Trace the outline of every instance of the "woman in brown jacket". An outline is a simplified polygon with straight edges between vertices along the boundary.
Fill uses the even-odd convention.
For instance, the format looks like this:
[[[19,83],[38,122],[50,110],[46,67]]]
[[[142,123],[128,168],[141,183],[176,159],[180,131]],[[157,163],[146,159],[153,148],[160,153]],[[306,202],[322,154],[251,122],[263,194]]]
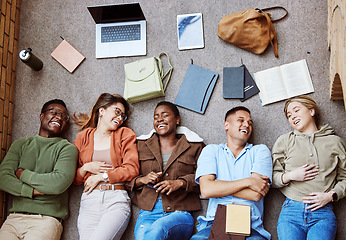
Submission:
[[[189,239],[192,233],[194,225],[194,220],[189,212],[201,209],[199,194],[199,188],[194,179],[198,156],[204,146],[203,140],[196,134],[185,127],[178,127],[180,120],[179,112],[176,106],[169,102],[163,101],[158,104],[155,110],[153,123],[154,129],[149,135],[137,137],[140,167],[140,175],[131,181],[131,188],[135,193],[132,200],[141,210],[135,228],[135,236],[136,240],[148,239],[152,240],[173,239],[178,239],[180,240]]]

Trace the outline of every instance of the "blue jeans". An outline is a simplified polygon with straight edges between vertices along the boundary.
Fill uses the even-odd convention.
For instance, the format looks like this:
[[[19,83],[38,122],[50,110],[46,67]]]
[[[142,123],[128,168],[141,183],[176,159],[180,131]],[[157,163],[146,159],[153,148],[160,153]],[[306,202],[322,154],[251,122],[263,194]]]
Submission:
[[[194,225],[194,220],[190,213],[185,211],[164,212],[162,205],[162,200],[158,199],[152,211],[140,210],[139,216],[138,216],[135,228],[135,240],[161,240],[165,239],[178,240],[182,240],[189,239],[192,233]]]
[[[283,204],[281,212],[279,218],[278,222],[277,227],[278,236],[280,240],[289,240],[293,239],[298,240],[319,240],[317,239],[330,240],[335,239],[336,232],[337,226],[336,218],[333,211],[333,207],[331,203],[313,212],[305,209],[310,204],[306,204],[286,198]]]
[[[195,234],[194,234],[190,240],[208,240],[209,238],[210,233],[213,221],[209,221],[206,227],[202,229]],[[246,236],[246,240],[265,240],[267,239],[262,236],[256,231],[252,229],[251,231],[251,235],[247,237]]]

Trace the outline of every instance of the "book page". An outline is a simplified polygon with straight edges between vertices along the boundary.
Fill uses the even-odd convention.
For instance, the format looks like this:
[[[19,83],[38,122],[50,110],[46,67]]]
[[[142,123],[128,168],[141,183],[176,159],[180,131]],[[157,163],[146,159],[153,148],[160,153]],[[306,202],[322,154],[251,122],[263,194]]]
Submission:
[[[262,105],[262,106],[287,98],[287,95],[279,67],[275,67],[269,69],[254,73],[255,82],[260,90],[259,94],[261,99]]]
[[[283,65],[280,67],[288,96],[288,98],[300,95],[309,93],[314,92],[314,90],[311,79],[307,64],[305,59],[299,61],[288,64]]]

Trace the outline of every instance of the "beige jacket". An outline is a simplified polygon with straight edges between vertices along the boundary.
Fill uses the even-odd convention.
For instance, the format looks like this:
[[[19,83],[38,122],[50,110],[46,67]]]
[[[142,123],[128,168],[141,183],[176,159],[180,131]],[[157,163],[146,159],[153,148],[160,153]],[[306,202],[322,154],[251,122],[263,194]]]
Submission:
[[[324,125],[321,129],[311,135],[305,134],[295,130],[279,137],[274,145],[272,150],[273,164],[273,187],[280,188],[281,192],[287,197],[296,201],[302,201],[302,198],[313,192],[327,192],[333,189],[337,194],[339,199],[343,198],[346,194],[346,158],[345,141],[336,135],[333,130],[329,125]],[[301,182],[293,181],[288,184],[283,184],[281,179],[283,174],[304,165],[305,164],[315,164],[319,169],[319,174],[312,180]]]

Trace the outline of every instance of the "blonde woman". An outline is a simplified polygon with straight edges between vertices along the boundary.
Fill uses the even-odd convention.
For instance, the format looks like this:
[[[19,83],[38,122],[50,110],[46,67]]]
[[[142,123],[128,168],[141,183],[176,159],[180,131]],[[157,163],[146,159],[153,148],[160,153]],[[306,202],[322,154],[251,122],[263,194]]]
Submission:
[[[290,124],[294,130],[279,137],[272,149],[273,161],[273,186],[279,188],[286,197],[282,207],[277,226],[278,236],[280,240],[292,239],[321,239],[326,240],[331,239],[335,239],[337,225],[331,202],[337,201],[345,196],[346,182],[346,172],[345,141],[336,135],[333,130],[329,125],[319,126],[319,109],[315,101],[306,96],[300,96],[289,99],[285,104],[284,111]]]
[[[89,116],[85,114],[74,115],[74,120],[79,127],[83,131],[78,134],[74,143],[77,147],[79,151],[79,156],[78,167],[74,183],[77,184],[84,184],[84,190],[81,199],[78,220],[78,227],[79,235],[81,240],[90,239],[107,240],[116,239],[120,239],[128,224],[131,215],[130,204],[130,199],[125,189],[124,182],[130,181],[139,174],[138,154],[136,144],[136,135],[132,130],[124,126],[126,122],[129,111],[129,105],[123,97],[115,94],[103,93],[97,100],[92,109]]]

